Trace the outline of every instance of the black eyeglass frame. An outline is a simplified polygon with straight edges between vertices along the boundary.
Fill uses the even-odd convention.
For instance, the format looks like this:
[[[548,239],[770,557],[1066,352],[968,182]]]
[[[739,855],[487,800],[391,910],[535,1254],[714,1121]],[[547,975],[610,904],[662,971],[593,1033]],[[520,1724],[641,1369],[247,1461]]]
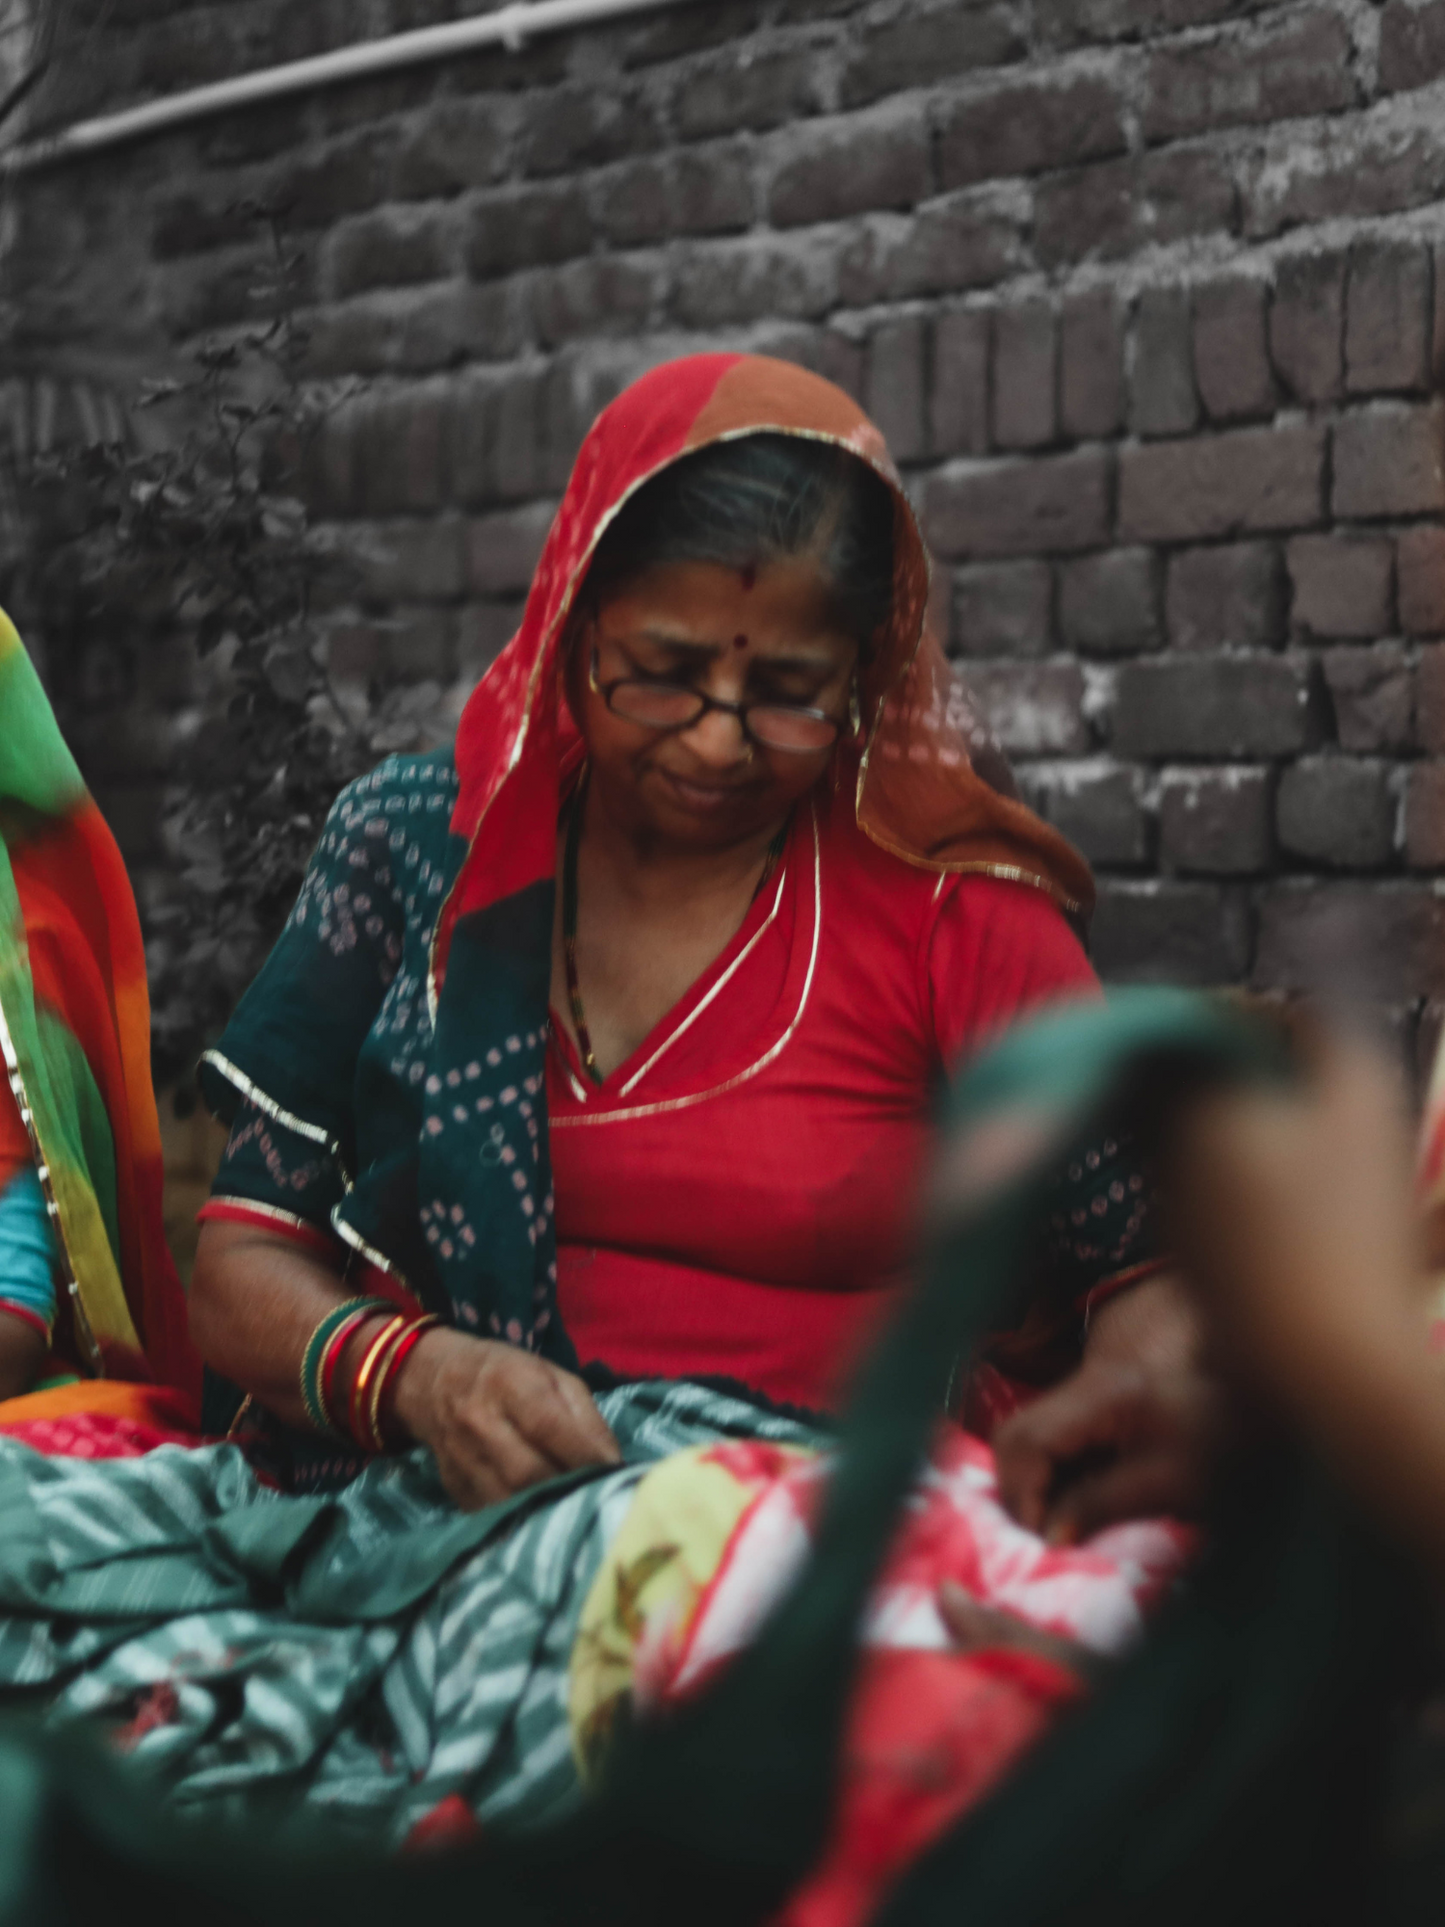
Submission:
[[[824,709],[769,700],[732,703],[713,698],[686,684],[635,676],[618,677],[604,684],[598,680],[599,660],[597,640],[592,641],[589,656],[589,685],[603,700],[610,712],[635,725],[666,733],[691,729],[709,712],[718,711],[736,717],[745,740],[756,746],[792,754],[815,754],[834,745],[843,734],[844,722]],[[617,711],[613,699],[617,689],[630,685],[655,691],[665,690],[687,695],[698,704],[694,715],[674,723],[656,723]],[[758,709],[778,711],[829,727],[832,732],[829,742],[810,745],[774,743],[756,733],[750,722],[751,712]]]

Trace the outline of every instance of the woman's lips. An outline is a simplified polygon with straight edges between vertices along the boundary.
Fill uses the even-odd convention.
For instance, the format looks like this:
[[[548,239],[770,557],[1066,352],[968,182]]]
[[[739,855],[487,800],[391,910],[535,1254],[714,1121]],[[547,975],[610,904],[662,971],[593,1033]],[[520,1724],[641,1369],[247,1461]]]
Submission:
[[[685,810],[694,814],[714,814],[736,807],[751,786],[735,784],[704,784],[691,781],[663,768],[657,767],[657,774],[678,804]]]

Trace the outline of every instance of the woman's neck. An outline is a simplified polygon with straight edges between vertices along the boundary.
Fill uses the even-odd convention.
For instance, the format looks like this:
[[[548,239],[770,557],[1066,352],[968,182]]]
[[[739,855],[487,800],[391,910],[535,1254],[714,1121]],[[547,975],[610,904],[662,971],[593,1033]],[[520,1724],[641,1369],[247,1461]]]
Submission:
[[[605,873],[612,888],[642,909],[664,905],[680,911],[690,904],[752,891],[783,825],[782,821],[764,826],[733,844],[717,849],[681,847],[657,836],[655,832],[620,822],[607,810],[605,797],[593,792],[586,796],[581,835],[581,854],[588,871]]]

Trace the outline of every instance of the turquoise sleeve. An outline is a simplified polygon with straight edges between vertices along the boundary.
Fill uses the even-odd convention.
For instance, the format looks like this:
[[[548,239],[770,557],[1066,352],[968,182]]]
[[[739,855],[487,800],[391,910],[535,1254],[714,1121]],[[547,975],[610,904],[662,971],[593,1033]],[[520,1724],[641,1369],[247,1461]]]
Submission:
[[[56,1310],[56,1275],[59,1253],[39,1179],[33,1169],[22,1170],[0,1193],[0,1303],[17,1307],[43,1321],[47,1329],[53,1326]]]

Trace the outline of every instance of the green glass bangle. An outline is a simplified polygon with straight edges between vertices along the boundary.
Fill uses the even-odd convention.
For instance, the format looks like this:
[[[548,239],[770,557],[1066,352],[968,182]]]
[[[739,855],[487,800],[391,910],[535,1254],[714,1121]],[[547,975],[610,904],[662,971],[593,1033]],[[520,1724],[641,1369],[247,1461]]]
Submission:
[[[331,1423],[323,1403],[319,1381],[319,1369],[329,1339],[345,1320],[361,1309],[392,1310],[391,1300],[376,1296],[359,1296],[344,1302],[323,1318],[311,1334],[303,1353],[300,1369],[300,1395],[307,1416],[317,1431],[338,1438],[347,1436]]]

